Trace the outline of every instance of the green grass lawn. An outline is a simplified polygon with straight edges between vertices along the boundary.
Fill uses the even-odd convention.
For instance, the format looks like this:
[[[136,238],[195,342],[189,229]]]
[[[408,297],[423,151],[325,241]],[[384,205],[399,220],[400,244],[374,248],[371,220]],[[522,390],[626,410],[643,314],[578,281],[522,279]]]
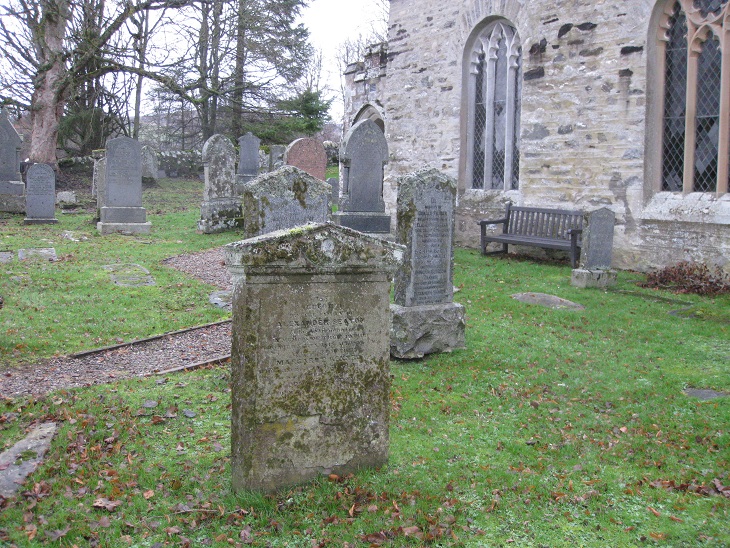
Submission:
[[[596,546],[730,546],[730,500],[716,490],[730,485],[730,398],[701,401],[683,395],[685,388],[706,388],[730,392],[730,297],[678,296],[635,286],[641,275],[621,272],[616,290],[580,290],[569,286],[570,266],[482,256],[471,250],[456,250],[455,281],[461,289],[454,298],[468,308],[467,349],[422,360],[392,362],[391,452],[388,466],[343,478],[326,478],[270,496],[230,493],[230,374],[226,367],[54,393],[40,400],[1,400],[0,414],[16,413],[15,419],[0,420],[1,439],[14,439],[34,422],[55,419],[61,423],[46,463],[31,477],[23,493],[0,509],[0,546],[101,546],[105,547],[200,546]],[[148,192],[153,231],[148,237],[98,237],[86,217],[62,217],[57,227],[24,227],[14,218],[3,218],[3,246],[14,249],[49,239],[63,258],[59,263],[0,265],[6,306],[0,313],[2,360],[20,362],[220,319],[224,314],[206,303],[211,288],[158,264],[165,257],[239,239],[235,234],[204,236],[195,234],[196,210],[183,204],[172,207]],[[158,285],[133,291],[111,287],[99,265],[132,261],[152,270]],[[550,310],[516,301],[510,295],[525,291],[550,293],[586,305],[585,311]],[[85,242],[62,240],[63,230],[88,236]],[[689,306],[701,312],[688,318],[668,313]],[[143,406],[146,400],[159,402],[155,409]],[[116,315],[128,318],[117,326]]]

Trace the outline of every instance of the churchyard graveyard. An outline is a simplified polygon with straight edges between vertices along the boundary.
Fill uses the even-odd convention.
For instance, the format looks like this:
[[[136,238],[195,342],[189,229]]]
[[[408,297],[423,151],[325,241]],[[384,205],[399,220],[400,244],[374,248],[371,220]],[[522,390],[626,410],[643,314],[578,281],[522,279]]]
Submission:
[[[199,181],[163,179],[143,192],[142,203],[152,227],[148,235],[101,235],[93,223],[94,209],[74,215],[56,211],[56,225],[23,225],[23,215],[2,214],[3,258],[0,292],[6,299],[0,314],[0,429],[3,451],[25,437],[36,425],[55,421],[58,429],[43,461],[18,492],[0,507],[0,544],[11,546],[492,546],[645,546],[721,546],[729,544],[730,380],[729,296],[699,297],[637,287],[641,274],[619,271],[614,288],[585,290],[571,285],[569,264],[481,256],[478,250],[455,249],[452,299],[466,308],[465,348],[390,363],[388,460],[374,468],[319,475],[312,480],[267,494],[232,487],[231,418],[231,364],[225,361],[189,371],[139,377],[123,372],[101,384],[30,396],[7,394],[3,382],[22,372],[53,376],[50,358],[229,319],[231,313],[208,303],[215,286],[170,266],[165,259],[204,251],[243,239],[241,230],[204,235],[196,231],[204,183]],[[54,249],[57,261],[37,254],[20,262],[16,250]],[[153,281],[128,288],[113,282],[112,274]],[[110,271],[109,265],[137,265],[145,271]],[[219,258],[206,269],[225,270]],[[166,358],[150,370],[166,370]],[[15,462],[33,457],[28,449]]]

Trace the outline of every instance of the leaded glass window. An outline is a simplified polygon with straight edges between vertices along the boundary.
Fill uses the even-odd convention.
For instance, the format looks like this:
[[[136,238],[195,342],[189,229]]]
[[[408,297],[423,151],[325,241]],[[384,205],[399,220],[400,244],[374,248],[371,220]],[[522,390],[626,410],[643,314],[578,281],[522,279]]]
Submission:
[[[687,73],[687,30],[686,19],[679,2],[676,2],[669,24],[668,41],[666,48],[665,82],[664,97],[664,129],[662,175],[662,189],[669,191],[681,191],[683,187],[685,130]]]
[[[720,137],[730,135],[730,91],[722,72],[730,70],[730,66],[723,68],[723,47],[720,37],[730,35],[730,7],[727,0],[666,0],[664,8],[665,19],[660,22],[659,50],[663,58],[663,105],[660,190],[690,192],[727,192],[729,184],[730,139]]]
[[[489,26],[480,33],[472,54],[472,81],[473,99],[470,106],[468,160],[472,189],[517,189],[519,180],[519,122],[521,83],[521,49],[515,29],[503,20]]]

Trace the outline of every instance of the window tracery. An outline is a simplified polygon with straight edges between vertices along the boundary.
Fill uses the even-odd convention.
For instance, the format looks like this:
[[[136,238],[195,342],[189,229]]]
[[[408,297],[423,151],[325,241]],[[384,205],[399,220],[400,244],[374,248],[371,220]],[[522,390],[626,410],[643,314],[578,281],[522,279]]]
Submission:
[[[484,28],[476,41],[471,54],[471,94],[468,139],[468,173],[471,180],[471,187],[475,189],[517,189],[519,180],[519,126],[521,83],[521,45],[515,29],[505,21],[498,21]]]
[[[730,44],[730,7],[727,0],[667,0],[659,26],[659,48],[660,60],[663,64],[663,105],[660,190],[667,191],[726,193],[728,189],[730,150],[730,56],[724,54],[723,44]]]

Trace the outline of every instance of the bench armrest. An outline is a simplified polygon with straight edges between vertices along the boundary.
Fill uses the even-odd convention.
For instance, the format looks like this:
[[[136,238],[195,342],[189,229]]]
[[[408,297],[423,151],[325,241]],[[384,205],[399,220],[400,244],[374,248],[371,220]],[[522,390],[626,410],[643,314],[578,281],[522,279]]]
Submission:
[[[502,218],[504,219],[492,220],[485,220],[477,221],[477,223],[483,227],[487,225],[499,224],[503,224],[507,222],[509,218]]]

